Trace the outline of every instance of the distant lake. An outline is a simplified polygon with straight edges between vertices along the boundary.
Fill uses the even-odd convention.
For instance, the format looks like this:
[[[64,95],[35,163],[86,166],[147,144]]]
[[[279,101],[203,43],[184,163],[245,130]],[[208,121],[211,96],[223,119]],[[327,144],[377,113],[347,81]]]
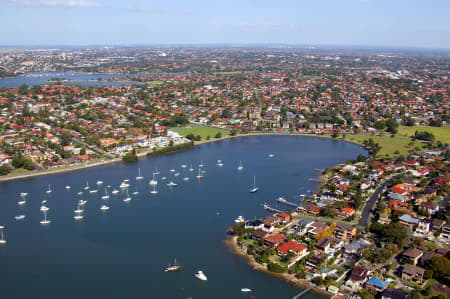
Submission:
[[[0,88],[12,88],[17,87],[23,84],[30,86],[39,85],[54,84],[56,83],[47,81],[53,78],[58,78],[64,80],[70,80],[66,82],[62,81],[61,84],[68,85],[97,86],[116,86],[136,84],[140,84],[141,83],[120,82],[98,81],[89,81],[92,80],[96,80],[100,78],[104,80],[112,78],[129,78],[143,76],[150,76],[155,77],[167,75],[173,75],[190,74],[188,73],[167,73],[135,74],[109,74],[87,73],[61,72],[47,72],[43,73],[36,73],[23,75],[11,78],[0,79]]]
[[[275,199],[280,196],[298,203],[300,194],[311,194],[317,184],[307,179],[317,176],[319,170],[356,158],[358,154],[367,154],[363,148],[355,144],[323,138],[300,136],[249,136],[201,145],[185,151],[151,158],[144,158],[133,164],[113,164],[79,171],[1,183],[0,225],[4,225],[7,244],[0,246],[0,290],[3,298],[245,298],[290,298],[301,291],[279,279],[252,269],[243,258],[231,253],[222,241],[226,238],[226,230],[234,224],[234,219],[241,215],[248,219],[270,215],[263,207],[264,202],[277,207]],[[119,185],[127,177],[130,181],[129,193],[132,199],[129,203],[122,202],[126,194],[122,191],[116,195],[111,195],[112,188],[120,190]],[[80,199],[87,200],[83,221],[73,220],[74,212]],[[183,265],[182,272],[166,273],[162,270],[175,258]],[[160,172],[158,176],[157,195],[151,195],[149,181],[156,166]],[[44,226],[39,223],[43,218],[40,206],[43,199],[47,200],[49,225]],[[193,274],[202,269],[208,277],[207,283],[197,280]],[[195,179],[201,159],[206,172],[202,180]],[[17,205],[20,192],[28,192],[26,205]],[[253,175],[260,190],[251,195],[248,190],[253,183]],[[101,200],[106,185],[111,185],[109,200]],[[91,189],[98,189],[98,193],[91,194],[82,188],[88,183]],[[310,293],[302,298],[325,298],[321,295]],[[111,207],[109,211],[101,212],[99,208],[103,203]],[[25,220],[15,221],[14,215],[25,214]],[[171,179],[178,187],[170,188],[165,185]],[[138,167],[145,179],[137,182]],[[242,294],[240,288],[250,288],[254,292]],[[244,168],[241,172],[236,169],[241,160]],[[224,162],[223,168],[216,165],[218,159]],[[45,194],[49,184],[52,190],[50,195]],[[97,187],[97,180],[104,181],[103,185]],[[81,196],[76,194],[81,190],[85,193]],[[131,195],[137,189],[140,195]],[[171,169],[181,175],[175,176]],[[70,184],[70,191],[64,188]],[[189,171],[191,164],[195,170]]]

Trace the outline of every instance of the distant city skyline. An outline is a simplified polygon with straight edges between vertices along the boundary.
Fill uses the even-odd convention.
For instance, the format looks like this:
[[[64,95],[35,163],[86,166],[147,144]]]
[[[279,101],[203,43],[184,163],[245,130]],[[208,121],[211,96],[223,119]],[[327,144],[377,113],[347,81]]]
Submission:
[[[212,44],[260,44],[325,45],[425,48],[450,48],[450,1],[446,0],[422,1],[353,0],[320,0],[316,1],[296,0],[277,1],[269,0],[230,0],[217,3],[212,1],[199,0],[189,1],[153,1],[87,0],[0,0],[0,16],[3,25],[0,31],[0,46],[9,45],[31,46],[38,45],[70,45],[74,46],[93,45]]]

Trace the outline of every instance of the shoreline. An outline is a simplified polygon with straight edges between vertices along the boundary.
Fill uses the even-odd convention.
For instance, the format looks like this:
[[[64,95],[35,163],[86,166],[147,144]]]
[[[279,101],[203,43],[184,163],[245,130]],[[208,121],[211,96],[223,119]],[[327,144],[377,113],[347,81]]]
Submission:
[[[307,280],[303,279],[297,279],[293,274],[283,273],[275,273],[270,271],[266,268],[260,264],[256,262],[253,256],[250,256],[241,250],[237,244],[237,236],[228,236],[226,240],[223,240],[225,244],[231,252],[246,259],[247,263],[255,270],[260,271],[275,277],[283,280],[289,284],[302,289],[305,289],[311,286],[311,282]],[[325,290],[317,287],[313,287],[311,291],[324,295],[330,298],[334,295]]]
[[[0,176],[0,183],[7,182],[15,180],[31,178],[74,171],[116,163],[123,162],[122,158],[112,158],[112,159],[95,162],[87,164],[80,164],[72,166],[64,166],[60,168],[55,168],[42,171],[37,171],[35,170],[28,173],[13,175]],[[242,137],[251,136],[301,136],[318,137],[322,138],[333,139],[328,136],[311,134],[299,133],[289,133],[285,132],[279,133],[267,132],[269,133],[257,132],[250,132],[252,133],[240,134],[233,136],[230,135],[219,138],[212,138],[208,140],[195,141],[193,147],[199,146],[205,144],[231,139]],[[138,158],[149,157],[146,155],[152,151],[143,151],[138,153],[137,154]],[[359,144],[345,139],[335,139],[352,143],[363,146]],[[179,151],[175,151],[173,152],[163,153],[165,154],[174,153]]]

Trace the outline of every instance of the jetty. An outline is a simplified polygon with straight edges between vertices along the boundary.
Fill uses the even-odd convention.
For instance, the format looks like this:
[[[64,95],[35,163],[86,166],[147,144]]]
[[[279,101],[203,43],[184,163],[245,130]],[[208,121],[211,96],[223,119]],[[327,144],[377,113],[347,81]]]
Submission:
[[[297,208],[298,206],[298,205],[292,202],[290,202],[285,199],[281,197],[280,197],[276,199],[277,202],[287,205]]]
[[[310,286],[306,289],[301,292],[292,298],[292,299],[296,299],[300,298],[307,293],[312,290],[315,286],[313,283],[311,286]]]
[[[275,212],[279,212],[277,213],[283,212],[283,211],[273,208],[266,204],[264,205],[264,209],[270,211]]]

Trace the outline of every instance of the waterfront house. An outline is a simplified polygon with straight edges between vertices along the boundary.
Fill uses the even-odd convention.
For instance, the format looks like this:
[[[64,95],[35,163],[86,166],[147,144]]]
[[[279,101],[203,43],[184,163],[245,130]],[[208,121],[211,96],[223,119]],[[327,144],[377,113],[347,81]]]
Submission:
[[[250,220],[245,222],[245,229],[262,229],[264,227],[264,223],[263,221],[259,219],[254,219],[256,220]]]
[[[264,231],[261,229],[257,229],[251,233],[251,238],[258,241],[262,240],[268,233],[269,232]]]
[[[284,212],[280,212],[275,215],[280,218],[283,223],[287,223],[290,222],[291,218],[290,214]]]
[[[327,256],[322,254],[318,254],[310,257],[306,262],[306,266],[312,270],[319,270],[323,264],[326,259]]]
[[[419,285],[422,284],[425,271],[423,268],[419,267],[410,264],[406,264],[402,266],[401,276],[402,280],[419,284]]]
[[[284,235],[280,234],[276,234],[274,235],[266,235],[264,238],[264,244],[268,246],[275,247],[276,247],[283,242],[287,241],[286,240],[286,238]]]
[[[352,271],[350,276],[348,280],[346,281],[345,286],[350,288],[355,291],[359,290],[367,280],[368,274],[369,276],[369,272],[366,268],[359,266],[355,266]]]
[[[292,240],[277,246],[277,251],[278,255],[283,256],[287,255],[287,253],[291,252],[298,256],[304,256],[307,252],[307,247],[297,243],[296,241]]]

